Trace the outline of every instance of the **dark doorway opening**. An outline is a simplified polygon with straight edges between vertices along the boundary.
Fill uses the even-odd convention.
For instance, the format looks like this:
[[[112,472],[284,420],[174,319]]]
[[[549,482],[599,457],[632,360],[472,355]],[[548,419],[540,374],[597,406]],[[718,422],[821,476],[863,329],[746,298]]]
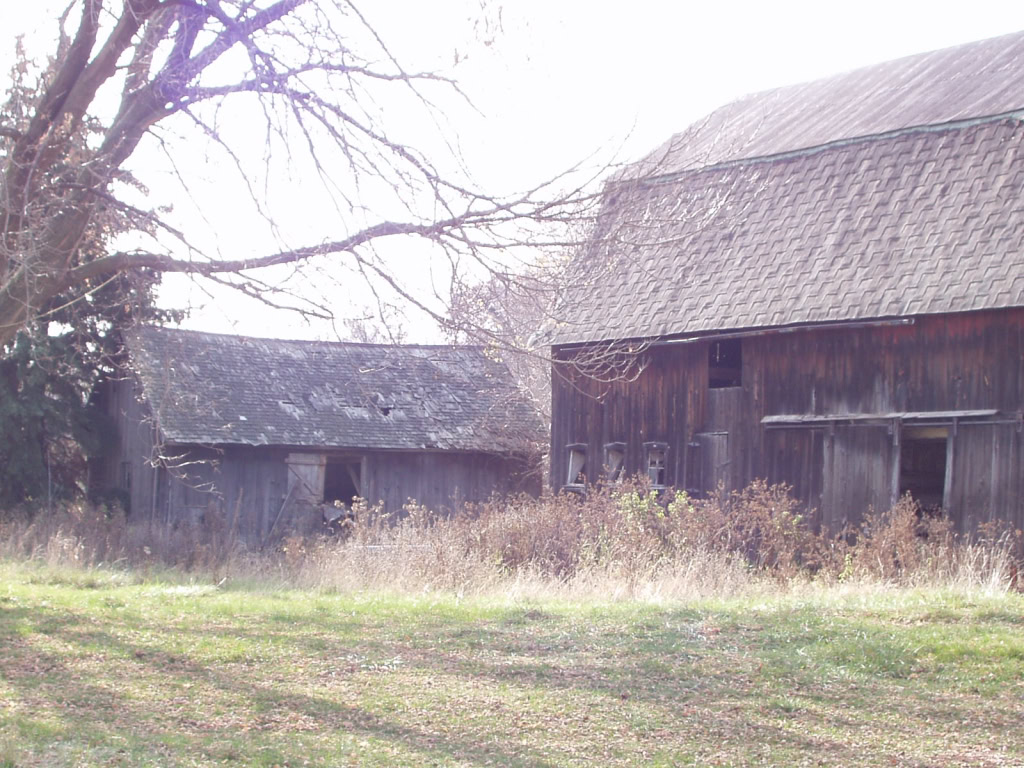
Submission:
[[[947,453],[948,431],[946,427],[932,427],[930,428],[905,428],[901,435],[899,492],[901,496],[909,492],[925,511],[935,511],[943,508],[947,469]]]
[[[742,350],[741,339],[735,338],[716,341],[711,341],[709,351],[709,389],[739,387],[742,383]]]
[[[337,501],[346,507],[351,507],[354,499],[361,496],[360,482],[361,464],[358,460],[329,460],[326,466],[324,490],[324,501],[328,504],[332,504]]]

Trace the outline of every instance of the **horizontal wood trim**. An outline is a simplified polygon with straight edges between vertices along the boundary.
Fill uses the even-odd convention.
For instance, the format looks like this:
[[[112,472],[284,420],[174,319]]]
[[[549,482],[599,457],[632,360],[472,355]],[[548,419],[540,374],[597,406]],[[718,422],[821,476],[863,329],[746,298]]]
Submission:
[[[975,418],[984,418],[998,415],[998,409],[982,409],[980,410],[960,410],[872,413],[819,414],[780,414],[763,416],[761,423],[767,425],[796,425],[878,421],[882,422],[897,419],[903,421],[950,421],[954,419]]]

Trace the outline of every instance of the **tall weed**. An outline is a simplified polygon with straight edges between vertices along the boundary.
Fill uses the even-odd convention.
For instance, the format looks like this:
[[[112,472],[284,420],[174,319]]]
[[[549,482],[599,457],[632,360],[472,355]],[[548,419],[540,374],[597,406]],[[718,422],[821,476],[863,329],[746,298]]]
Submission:
[[[119,510],[79,503],[0,524],[0,557],[34,560],[52,567],[168,569],[209,577],[344,591],[453,592],[657,598],[734,595],[815,579],[826,582],[940,585],[1002,589],[1019,585],[1024,545],[1021,532],[990,525],[972,537],[957,537],[947,519],[925,515],[909,496],[884,513],[868,515],[860,529],[834,537],[814,531],[788,488],[759,481],[738,492],[719,491],[705,499],[692,499],[684,493],[654,489],[642,480],[585,492],[497,498],[442,518],[413,503],[397,514],[386,514],[379,508],[357,503],[355,517],[338,536],[286,535],[262,552],[247,549],[233,522],[208,513],[201,523],[172,525],[129,521]]]

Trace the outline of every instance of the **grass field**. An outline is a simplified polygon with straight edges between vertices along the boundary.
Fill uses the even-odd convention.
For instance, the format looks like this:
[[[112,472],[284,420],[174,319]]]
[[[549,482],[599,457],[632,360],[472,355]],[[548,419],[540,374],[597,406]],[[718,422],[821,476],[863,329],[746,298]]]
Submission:
[[[0,563],[0,766],[366,765],[453,766],[740,765],[817,766],[1024,766],[1024,597],[1020,595],[841,587],[800,587],[771,596],[685,604],[518,601],[501,598],[313,594],[238,586],[178,583],[104,571],[57,570]]]

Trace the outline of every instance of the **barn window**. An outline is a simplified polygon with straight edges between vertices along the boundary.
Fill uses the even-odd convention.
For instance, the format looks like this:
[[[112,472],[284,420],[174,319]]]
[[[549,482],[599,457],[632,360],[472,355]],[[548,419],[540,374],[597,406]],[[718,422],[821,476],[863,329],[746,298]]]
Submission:
[[[576,443],[567,446],[568,452],[568,472],[566,481],[566,485],[571,486],[581,486],[585,484],[586,480],[586,444]]]
[[[607,482],[611,484],[621,483],[624,473],[625,443],[617,442],[605,444],[605,465],[607,473]]]
[[[645,450],[645,462],[648,478],[652,486],[657,487],[664,487],[667,483],[667,465],[666,460],[667,448],[667,444],[662,442],[649,442],[644,444]]]
[[[697,439],[688,443],[686,447],[685,464],[685,490],[688,495],[695,498],[700,497],[705,489],[705,483],[703,477],[703,445]]]
[[[709,388],[723,388],[738,387],[742,385],[742,351],[741,338],[712,341],[709,348]]]
[[[125,461],[120,463],[121,485],[121,488],[127,491],[131,491],[131,483],[132,477],[131,466],[131,462]]]
[[[927,510],[937,510],[944,506],[947,469],[947,457],[948,427],[903,427],[900,436],[900,454],[899,487],[900,496],[908,492]]]

